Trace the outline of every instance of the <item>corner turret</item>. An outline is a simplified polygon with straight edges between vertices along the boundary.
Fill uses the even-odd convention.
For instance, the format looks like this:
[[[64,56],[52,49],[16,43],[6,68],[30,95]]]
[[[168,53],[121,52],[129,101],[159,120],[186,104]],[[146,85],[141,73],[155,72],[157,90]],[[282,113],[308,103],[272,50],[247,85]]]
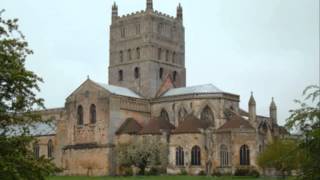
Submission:
[[[272,100],[269,108],[270,112],[270,116],[272,123],[273,127],[275,125],[277,125],[277,109],[276,105],[274,101],[274,99],[272,96]]]
[[[256,104],[255,100],[253,96],[253,92],[251,92],[251,96],[249,100],[248,106],[249,114],[249,120],[252,122],[256,122]]]
[[[177,8],[177,18],[176,16],[177,19],[182,21],[183,19],[183,10],[181,5],[180,2]]]
[[[115,21],[118,17],[118,7],[116,3],[114,2],[113,6],[112,7],[112,21]]]
[[[148,11],[152,11],[153,9],[153,1],[151,0],[147,0],[146,5],[146,10]]]

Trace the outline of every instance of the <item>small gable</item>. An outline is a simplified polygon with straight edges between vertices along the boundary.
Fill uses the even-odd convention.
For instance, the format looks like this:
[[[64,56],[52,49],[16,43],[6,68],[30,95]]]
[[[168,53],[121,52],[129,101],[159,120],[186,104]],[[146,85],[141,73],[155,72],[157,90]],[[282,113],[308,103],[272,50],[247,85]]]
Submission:
[[[137,134],[141,131],[142,127],[136,120],[132,118],[128,118],[120,127],[116,132],[117,135],[126,134]]]
[[[190,114],[186,116],[183,122],[181,122],[177,128],[172,132],[175,134],[193,133],[201,133],[201,129],[206,129],[210,126],[209,123],[208,123],[204,121],[199,119],[192,114]]]
[[[144,127],[140,133],[141,134],[145,134],[143,135],[150,134],[162,134],[163,131],[170,131],[174,129],[175,127],[170,122],[159,117],[158,117],[150,120],[148,124]]]

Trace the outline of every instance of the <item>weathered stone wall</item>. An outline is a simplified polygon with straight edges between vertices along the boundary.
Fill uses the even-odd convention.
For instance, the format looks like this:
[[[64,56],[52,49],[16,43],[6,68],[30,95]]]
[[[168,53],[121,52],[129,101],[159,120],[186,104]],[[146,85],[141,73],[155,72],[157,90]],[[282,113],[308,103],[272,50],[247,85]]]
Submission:
[[[190,174],[192,174],[196,175],[201,171],[205,170],[205,165],[207,157],[207,156],[204,145],[205,140],[203,135],[201,134],[174,134],[170,136],[169,153],[169,164],[167,170],[169,174],[179,174],[183,168],[185,170]],[[191,165],[191,151],[194,146],[199,146],[201,150],[201,165],[199,166],[195,166]],[[184,151],[184,162],[185,166],[176,166],[176,148],[178,147],[182,147]]]
[[[249,147],[250,153],[250,166],[257,167],[256,163],[256,159],[258,154],[257,138],[256,134],[254,130],[236,130],[238,131],[233,131],[231,134],[231,141],[232,147],[231,151],[232,155],[232,164],[234,168],[240,167],[240,148],[242,145],[246,145]]]
[[[100,176],[109,175],[109,154],[110,148],[105,147],[105,148],[100,147],[102,148],[88,149],[74,149],[64,150],[63,153],[63,159],[62,157],[64,171],[63,172],[64,175],[81,175]]]

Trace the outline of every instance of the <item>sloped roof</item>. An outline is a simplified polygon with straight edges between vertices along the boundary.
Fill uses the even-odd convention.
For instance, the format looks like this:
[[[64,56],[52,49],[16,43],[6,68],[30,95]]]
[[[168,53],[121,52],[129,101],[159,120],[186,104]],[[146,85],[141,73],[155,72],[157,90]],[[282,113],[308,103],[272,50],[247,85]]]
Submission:
[[[136,134],[141,131],[142,127],[136,120],[132,118],[128,118],[120,127],[116,132],[117,135],[124,134]]]
[[[227,117],[228,121],[223,125],[219,128],[219,130],[232,129],[254,129],[251,124],[250,124],[248,120],[246,120],[242,117],[231,110],[227,109],[226,108],[225,113],[228,114]]]
[[[32,132],[29,132],[33,135],[38,136],[45,135],[49,135],[56,134],[56,127],[54,123],[37,123],[36,125],[32,127],[30,131]]]
[[[190,114],[186,116],[183,122],[180,123],[178,127],[174,130],[173,131],[172,133],[176,134],[191,133],[200,133],[200,129],[205,129],[209,127],[209,124],[204,121],[201,120],[196,117],[192,114]]]
[[[248,118],[249,114],[247,111],[246,111],[240,108],[239,111],[240,115],[243,116],[247,116]]]
[[[170,131],[174,129],[175,127],[170,122],[159,117],[155,117],[157,118],[152,118],[146,126],[144,127],[140,133],[141,134],[162,134],[161,130]]]
[[[123,87],[116,86],[112,85],[110,85],[102,83],[96,83],[108,91],[113,94],[124,96],[136,98],[142,98],[142,97],[133,91],[127,88]]]
[[[223,92],[223,91],[219,89],[215,86],[211,84],[205,84],[207,85],[192,86],[188,87],[176,88],[168,90],[167,92],[162,95],[162,97],[172,96],[181,95],[193,94],[202,93],[219,93]]]

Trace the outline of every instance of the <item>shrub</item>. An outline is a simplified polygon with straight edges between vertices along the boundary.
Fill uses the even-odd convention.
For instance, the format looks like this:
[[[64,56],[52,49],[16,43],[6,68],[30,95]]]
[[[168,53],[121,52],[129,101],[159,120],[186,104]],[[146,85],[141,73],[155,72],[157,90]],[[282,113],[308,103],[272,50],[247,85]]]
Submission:
[[[260,173],[255,169],[251,169],[249,172],[249,176],[258,177],[260,176]]]
[[[237,168],[234,174],[236,176],[248,176],[259,177],[260,175],[260,174],[256,169],[252,168],[239,168],[238,170]]]
[[[214,171],[212,174],[212,176],[215,176],[220,177],[222,174],[218,171]]]
[[[153,176],[161,174],[160,173],[160,169],[156,167],[151,167],[150,170],[145,174],[148,175]]]
[[[133,175],[133,171],[131,167],[122,167],[121,169],[123,177],[124,176],[132,176]]]
[[[206,174],[206,172],[202,170],[197,174],[200,176],[205,176]]]
[[[185,169],[181,169],[180,171],[180,175],[188,175],[187,171]]]
[[[236,170],[234,174],[236,176],[249,176],[249,169],[247,168],[240,168],[236,169]]]

